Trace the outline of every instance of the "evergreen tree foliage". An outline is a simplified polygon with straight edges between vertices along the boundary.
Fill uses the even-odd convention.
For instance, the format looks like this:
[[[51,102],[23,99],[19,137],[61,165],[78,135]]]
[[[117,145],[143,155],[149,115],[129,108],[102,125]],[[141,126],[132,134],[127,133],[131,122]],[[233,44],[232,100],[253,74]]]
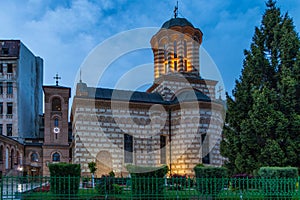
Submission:
[[[260,27],[256,27],[252,42],[249,50],[244,50],[245,57],[241,76],[237,81],[231,97],[227,93],[227,107],[226,122],[224,128],[224,139],[221,143],[221,154],[228,159],[225,165],[229,168],[231,173],[251,173],[263,166],[291,166],[300,167],[300,50],[299,52],[300,43],[298,35],[293,24],[293,20],[286,14],[283,16],[273,0],[269,0],[265,3],[267,7],[263,16]]]

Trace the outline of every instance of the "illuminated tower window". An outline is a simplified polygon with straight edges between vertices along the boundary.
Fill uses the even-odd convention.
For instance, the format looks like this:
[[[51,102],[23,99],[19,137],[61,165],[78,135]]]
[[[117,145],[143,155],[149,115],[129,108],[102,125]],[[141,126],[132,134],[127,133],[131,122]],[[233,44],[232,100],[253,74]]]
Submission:
[[[185,40],[184,43],[184,57],[187,58],[187,44]]]
[[[187,71],[187,60],[184,60],[184,71]]]
[[[174,71],[177,71],[177,61],[174,61]]]
[[[164,56],[165,62],[168,58],[167,57],[168,52],[167,51],[167,45],[165,43],[164,48]]]
[[[177,43],[178,42],[174,41],[174,58],[177,58]]]

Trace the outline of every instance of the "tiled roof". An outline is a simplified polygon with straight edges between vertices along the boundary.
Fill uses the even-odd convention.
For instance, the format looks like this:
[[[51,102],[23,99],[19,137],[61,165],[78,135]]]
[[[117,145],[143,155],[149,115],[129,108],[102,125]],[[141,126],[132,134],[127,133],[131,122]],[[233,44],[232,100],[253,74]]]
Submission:
[[[194,27],[187,19],[183,18],[171,18],[171,19],[165,22],[162,26],[162,28],[170,29],[168,28],[175,26],[179,26],[183,27],[186,26],[190,26],[194,28]]]
[[[101,88],[97,88],[87,87],[88,94],[88,98],[102,99],[109,100],[129,101],[132,102],[153,103],[158,104],[176,104],[182,102],[201,101],[205,101],[207,102],[212,100],[206,95],[199,91],[193,90],[189,90],[183,91],[177,95],[173,101],[165,101],[160,94],[156,93],[151,93],[135,91],[118,90],[114,89]]]
[[[153,103],[164,104],[166,103],[161,96],[157,93],[151,93],[135,91],[118,90],[114,89],[100,88],[94,88],[88,87],[88,97],[93,98],[99,99],[114,100],[127,101],[134,102],[138,102]]]
[[[0,40],[0,57],[19,57],[20,41],[21,40]]]

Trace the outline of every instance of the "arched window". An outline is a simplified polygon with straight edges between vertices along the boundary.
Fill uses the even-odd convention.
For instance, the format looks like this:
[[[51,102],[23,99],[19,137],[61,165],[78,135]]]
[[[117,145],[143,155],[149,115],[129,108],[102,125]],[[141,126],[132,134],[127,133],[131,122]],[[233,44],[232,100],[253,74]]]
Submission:
[[[61,100],[58,98],[54,98],[52,101],[52,111],[61,111]]]
[[[58,127],[59,123],[58,118],[55,118],[54,121],[54,126],[57,127]]]
[[[11,161],[10,159],[11,163],[10,162],[11,166],[10,164],[11,168],[12,169],[13,169],[14,163],[14,151],[12,148],[11,153]]]
[[[174,58],[177,58],[177,43],[178,42],[174,41]]]
[[[184,41],[184,57],[187,58],[187,43],[188,42]]]
[[[60,160],[60,154],[56,152],[56,153],[53,154],[52,159],[53,162],[59,162]]]
[[[168,59],[168,55],[167,46],[168,45],[164,44],[164,60],[166,61]]]
[[[37,152],[36,154],[35,152],[31,154],[31,162],[38,162],[38,157]]]

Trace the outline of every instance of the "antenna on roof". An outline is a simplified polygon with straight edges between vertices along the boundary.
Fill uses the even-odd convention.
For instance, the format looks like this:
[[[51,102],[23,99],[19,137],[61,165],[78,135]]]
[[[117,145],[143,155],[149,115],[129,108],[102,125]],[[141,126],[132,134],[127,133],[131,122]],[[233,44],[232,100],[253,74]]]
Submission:
[[[174,9],[174,18],[177,18],[178,14],[178,0],[177,3]]]

